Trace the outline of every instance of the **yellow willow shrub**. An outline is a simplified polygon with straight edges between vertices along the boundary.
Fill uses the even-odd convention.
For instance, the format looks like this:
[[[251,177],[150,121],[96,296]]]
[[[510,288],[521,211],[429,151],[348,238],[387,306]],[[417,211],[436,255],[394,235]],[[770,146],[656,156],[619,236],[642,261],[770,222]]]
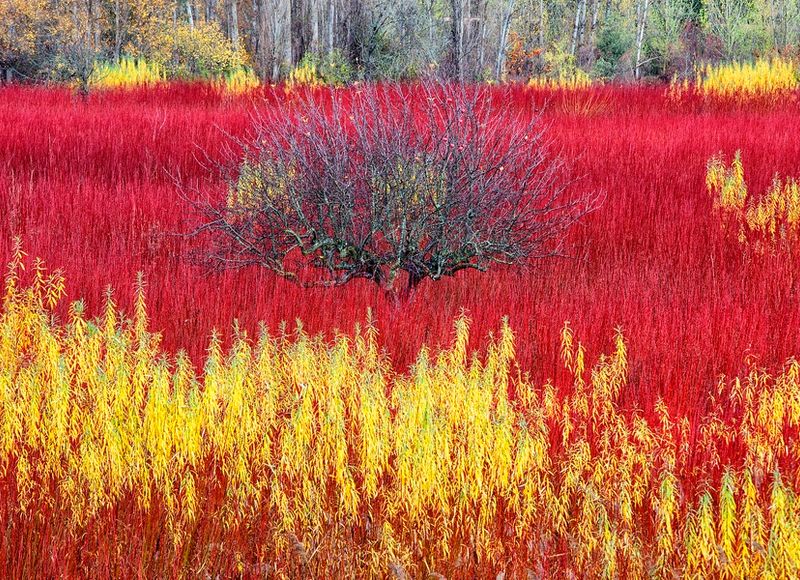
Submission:
[[[290,70],[284,87],[287,93],[291,92],[292,88],[302,86],[313,88],[322,86],[337,87],[342,87],[356,80],[356,73],[342,51],[336,49],[325,55],[311,52],[307,52],[296,66]]]
[[[253,69],[246,66],[237,66],[214,81],[214,84],[223,92],[235,95],[247,94],[257,89],[261,86],[261,81]]]
[[[397,374],[380,350],[373,323],[327,341],[298,329],[253,337],[234,326],[229,348],[213,335],[203,369],[198,371],[184,353],[169,357],[148,327],[144,282],[137,280],[132,313],[121,312],[109,290],[101,317],[90,321],[81,302],[73,304],[62,321],[52,312],[64,289],[60,274],[48,274],[40,262],[23,274],[24,255],[18,246],[7,274],[0,325],[0,503],[7,521],[1,545],[27,546],[56,540],[61,554],[80,553],[87,542],[112,536],[114,545],[135,546],[133,570],[191,576],[210,571],[224,576],[274,573],[279,577],[426,575],[526,578],[530,575],[644,578],[659,577],[793,578],[800,572],[800,461],[800,365],[792,359],[776,373],[753,367],[745,376],[720,379],[708,413],[693,426],[660,403],[651,412],[621,411],[617,400],[628,379],[629,355],[621,329],[613,337],[613,350],[588,367],[586,351],[567,324],[562,330],[561,355],[572,384],[534,386],[515,363],[515,337],[505,320],[483,354],[468,352],[469,320],[463,316],[456,321],[452,347],[436,354],[424,348],[410,371]]]
[[[575,67],[560,70],[555,76],[543,76],[533,77],[528,80],[527,86],[533,88],[542,89],[573,91],[590,88],[595,84],[602,84],[597,81],[593,81],[589,74],[580,69]]]
[[[758,59],[752,63],[732,63],[716,65],[708,64],[697,71],[696,85],[697,91],[706,96],[715,96],[731,98],[749,99],[763,97],[775,98],[788,94],[800,87],[800,80],[798,68],[792,60],[779,57],[768,59]]]
[[[741,152],[737,151],[729,167],[726,163],[723,156],[719,154],[711,158],[707,163],[706,185],[709,191],[713,195],[715,207],[727,212],[740,212],[744,209],[748,194],[741,157]]]
[[[694,84],[687,78],[679,79],[676,73],[671,79],[666,91],[666,95],[669,100],[675,103],[679,103],[684,100],[684,97],[693,93],[694,89]]]
[[[762,250],[766,247],[773,247],[780,243],[795,243],[800,235],[800,183],[794,178],[781,179],[776,175],[767,192],[756,198],[749,196],[740,151],[737,151],[731,164],[727,164],[721,153],[708,160],[706,179],[707,188],[714,201],[714,206],[722,215],[726,225],[735,224],[739,241],[743,243],[751,243],[758,249]]]
[[[117,63],[105,62],[96,64],[90,79],[90,83],[93,88],[115,89],[120,88],[130,88],[161,83],[166,80],[166,74],[163,66],[149,62],[141,58],[123,57]]]
[[[707,99],[718,99],[746,103],[758,102],[773,103],[788,98],[796,98],[796,92],[800,87],[800,70],[793,60],[781,57],[760,58],[751,63],[726,63],[715,65],[707,64],[696,69],[693,83],[687,79],[679,80],[677,76],[672,79],[666,93],[671,101],[680,102],[688,95],[695,94]]]
[[[297,86],[319,87],[325,84],[321,75],[318,71],[317,65],[309,60],[304,60],[290,71],[286,84],[287,91],[292,87]]]
[[[117,63],[111,62],[100,62],[95,65],[90,80],[91,88],[108,89],[132,88],[157,84],[167,82],[167,73],[165,67],[157,62],[150,62],[142,58],[123,57]],[[210,78],[210,83],[223,92],[235,95],[248,93],[260,87],[261,83],[258,77],[251,67],[242,65],[232,66],[228,72],[219,73]]]

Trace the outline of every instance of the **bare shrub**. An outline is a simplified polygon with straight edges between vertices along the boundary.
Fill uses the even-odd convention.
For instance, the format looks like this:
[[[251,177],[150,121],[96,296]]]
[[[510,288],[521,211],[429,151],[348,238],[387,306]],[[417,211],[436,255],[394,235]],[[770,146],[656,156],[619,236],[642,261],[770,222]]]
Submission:
[[[523,264],[561,251],[566,230],[595,206],[596,197],[568,195],[560,159],[550,154],[540,117],[506,111],[487,88],[425,83],[420,86],[369,86],[342,92],[310,92],[254,115],[252,134],[237,143],[240,152],[221,165],[228,187],[226,199],[198,204],[206,220],[196,233],[212,233],[213,241],[205,257],[218,267],[262,266],[302,284],[342,285],[356,278],[372,280],[394,296],[411,291],[424,279],[438,280],[469,268],[484,271],[494,264]]]

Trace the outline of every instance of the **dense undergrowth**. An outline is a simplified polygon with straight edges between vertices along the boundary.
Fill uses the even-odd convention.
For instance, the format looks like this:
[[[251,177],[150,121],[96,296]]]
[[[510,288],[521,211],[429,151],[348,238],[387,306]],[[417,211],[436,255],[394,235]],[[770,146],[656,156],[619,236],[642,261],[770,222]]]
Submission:
[[[796,496],[800,450],[800,364],[793,358],[775,375],[754,367],[743,377],[719,379],[708,410],[696,422],[670,412],[660,400],[651,414],[620,411],[619,393],[628,386],[629,355],[623,334],[617,333],[611,353],[593,363],[567,324],[562,328],[560,361],[573,380],[566,390],[532,382],[517,366],[514,335],[505,321],[482,355],[469,353],[469,319],[458,318],[452,347],[439,353],[423,349],[408,373],[397,374],[378,347],[373,323],[327,342],[298,330],[271,335],[264,330],[252,339],[239,328],[228,351],[212,336],[202,374],[196,376],[185,353],[166,357],[149,329],[143,284],[138,285],[131,319],[126,319],[108,295],[101,319],[88,321],[82,303],[73,303],[63,324],[54,320],[51,310],[63,291],[63,278],[36,263],[29,288],[19,284],[23,257],[18,248],[8,273],[0,327],[0,511],[9,528],[0,541],[0,559],[10,577],[75,576],[149,577],[215,575],[316,577],[445,576],[561,577],[565,574],[609,578],[688,577],[791,578],[800,573],[800,500]]]
[[[268,89],[241,98],[204,85],[173,85],[76,97],[67,90],[11,88],[0,91],[0,254],[12,261],[0,322],[0,509],[7,524],[0,546],[7,576],[261,575],[271,571],[296,577],[360,574],[533,577],[687,575],[790,578],[798,574],[798,363],[791,357],[800,351],[795,236],[757,245],[772,235],[748,208],[771,207],[776,223],[795,223],[779,211],[798,174],[800,118],[796,99],[751,104],[687,93],[678,101],[662,88],[597,87],[556,92],[519,86],[492,88],[495,105],[542,116],[553,144],[570,166],[576,188],[605,194],[605,203],[569,235],[570,254],[523,270],[509,269],[422,285],[401,308],[366,282],[335,289],[303,290],[257,269],[210,274],[187,258],[201,241],[182,236],[195,219],[177,191],[176,181],[214,195],[226,190],[207,165],[249,124],[251,110],[296,96],[304,87]],[[747,170],[746,191],[761,193],[726,217],[725,199],[706,178],[711,157],[723,184],[736,150]],[[50,275],[14,251],[13,238],[66,276]],[[775,175],[787,176],[771,198]],[[748,244],[737,239],[745,223]]]
[[[4,223],[0,251],[7,256],[13,235],[20,236],[29,253],[66,272],[70,299],[85,298],[88,312],[99,313],[107,284],[120,291],[120,306],[129,312],[128,292],[137,271],[143,271],[150,287],[153,328],[162,333],[168,351],[184,348],[198,360],[214,327],[226,338],[233,319],[253,334],[260,320],[272,328],[299,318],[311,333],[351,328],[371,307],[381,334],[380,342],[400,369],[415,359],[421,344],[445,345],[452,321],[464,307],[473,319],[474,337],[485,337],[503,315],[521,336],[517,358],[541,381],[560,374],[555,343],[561,323],[568,319],[593,353],[601,351],[614,327],[621,324],[636,356],[631,362],[630,387],[621,394],[624,404],[651,410],[657,398],[664,397],[671,409],[689,414],[701,411],[719,373],[740,373],[748,356],[766,365],[778,365],[799,350],[796,271],[783,253],[747,254],[722,231],[705,183],[707,159],[721,152],[729,158],[741,149],[751,192],[767,191],[775,174],[798,175],[800,116],[792,103],[768,109],[717,105],[700,98],[675,104],[659,89],[602,87],[559,94],[520,87],[496,88],[497,105],[531,112],[543,106],[552,144],[570,164],[576,187],[606,195],[604,204],[570,235],[568,257],[542,261],[531,269],[467,275],[421,286],[409,303],[398,309],[369,283],[355,283],[339,289],[301,289],[257,269],[209,274],[186,257],[197,242],[178,235],[191,228],[191,211],[176,192],[175,180],[223,191],[207,165],[206,154],[214,158],[228,142],[224,132],[243,134],[253,106],[267,107],[272,99],[291,99],[294,91],[264,89],[265,98],[232,98],[204,85],[179,85],[137,91],[99,93],[84,101],[60,90],[13,88],[0,91],[0,210]]]

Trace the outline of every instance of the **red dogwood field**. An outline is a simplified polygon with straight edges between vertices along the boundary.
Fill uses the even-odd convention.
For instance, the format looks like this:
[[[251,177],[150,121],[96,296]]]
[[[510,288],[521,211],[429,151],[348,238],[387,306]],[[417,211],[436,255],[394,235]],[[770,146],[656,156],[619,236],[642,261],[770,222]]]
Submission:
[[[750,189],[761,192],[777,173],[796,176],[800,168],[800,112],[796,103],[768,109],[732,106],[688,98],[676,105],[662,88],[599,87],[577,92],[550,93],[522,87],[497,88],[493,106],[542,116],[552,148],[566,162],[574,191],[602,193],[604,203],[567,233],[567,256],[540,260],[530,268],[507,267],[483,273],[465,270],[453,279],[422,283],[409,300],[397,305],[372,283],[357,280],[342,287],[304,289],[257,267],[210,273],[189,258],[203,238],[185,238],[198,219],[181,195],[177,183],[213,194],[224,194],[225,186],[210,165],[232,141],[247,132],[253,111],[297,95],[280,88],[245,97],[225,96],[203,85],[178,85],[137,91],[96,93],[83,100],[62,89],[8,88],[0,91],[0,257],[7,262],[13,238],[19,236],[27,253],[66,273],[68,299],[85,298],[89,316],[101,314],[106,286],[113,286],[117,303],[129,313],[137,271],[145,274],[152,330],[161,332],[167,351],[185,350],[199,363],[213,328],[228,337],[234,320],[253,335],[262,321],[270,328],[299,320],[310,333],[347,332],[373,312],[380,333],[379,340],[399,370],[412,363],[422,343],[434,347],[451,342],[453,321],[463,309],[473,319],[471,347],[478,348],[505,315],[517,336],[518,362],[536,381],[564,375],[559,359],[559,332],[567,320],[590,354],[609,350],[617,326],[622,328],[630,349],[630,379],[622,394],[622,404],[649,411],[661,396],[673,411],[690,416],[702,413],[720,374],[740,373],[750,362],[774,366],[800,351],[800,314],[796,264],[785,252],[745,252],[726,235],[705,185],[706,162],[714,153],[741,150]]]

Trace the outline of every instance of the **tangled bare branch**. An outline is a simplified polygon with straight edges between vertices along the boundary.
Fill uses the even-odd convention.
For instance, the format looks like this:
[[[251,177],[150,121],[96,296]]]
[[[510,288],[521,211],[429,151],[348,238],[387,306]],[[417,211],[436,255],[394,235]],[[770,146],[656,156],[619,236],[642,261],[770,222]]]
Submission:
[[[561,160],[550,155],[540,119],[498,109],[485,89],[445,84],[425,84],[417,87],[369,86],[351,92],[307,94],[295,102],[279,104],[255,116],[252,135],[238,142],[243,154],[229,158],[221,167],[227,184],[226,198],[200,205],[205,221],[198,232],[210,232],[214,242],[206,258],[221,267],[262,266],[302,284],[342,285],[356,278],[368,279],[395,294],[404,275],[406,290],[412,290],[424,279],[438,280],[466,269],[486,270],[494,264],[523,264],[561,251],[566,230],[596,205],[595,197],[567,195]]]

